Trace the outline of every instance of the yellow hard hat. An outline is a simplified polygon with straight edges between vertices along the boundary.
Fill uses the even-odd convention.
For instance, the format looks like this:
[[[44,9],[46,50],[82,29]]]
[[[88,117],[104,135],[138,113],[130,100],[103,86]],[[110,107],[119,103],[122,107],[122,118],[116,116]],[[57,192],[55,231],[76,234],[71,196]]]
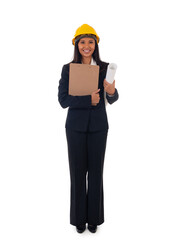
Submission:
[[[95,28],[93,28],[87,24],[84,24],[80,26],[76,31],[73,39],[72,40],[73,45],[75,45],[75,40],[78,36],[82,35],[91,34],[96,36],[97,42],[98,44],[100,39],[99,37],[94,29]]]

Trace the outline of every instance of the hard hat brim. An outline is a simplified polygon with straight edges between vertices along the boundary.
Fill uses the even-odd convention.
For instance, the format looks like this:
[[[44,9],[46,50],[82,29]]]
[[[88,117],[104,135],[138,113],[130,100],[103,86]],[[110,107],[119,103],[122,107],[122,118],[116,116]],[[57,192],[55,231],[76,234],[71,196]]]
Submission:
[[[100,40],[101,39],[97,36],[93,34],[83,34],[85,35],[80,35],[73,38],[72,40],[72,44],[75,45],[75,42],[79,40],[84,37],[90,37],[92,36],[90,35],[94,35],[95,36],[91,38],[93,38],[96,39],[97,43],[98,44]],[[88,35],[89,35],[90,36],[88,36]]]

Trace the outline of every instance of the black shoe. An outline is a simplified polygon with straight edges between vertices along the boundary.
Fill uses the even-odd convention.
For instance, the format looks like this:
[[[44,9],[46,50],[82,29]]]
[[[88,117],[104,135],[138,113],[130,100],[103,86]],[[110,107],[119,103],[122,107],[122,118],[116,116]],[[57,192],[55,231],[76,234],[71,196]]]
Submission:
[[[97,225],[92,225],[88,224],[88,228],[90,232],[95,233],[97,230]]]
[[[86,225],[80,225],[76,226],[76,229],[78,233],[83,233],[85,231],[86,227]]]

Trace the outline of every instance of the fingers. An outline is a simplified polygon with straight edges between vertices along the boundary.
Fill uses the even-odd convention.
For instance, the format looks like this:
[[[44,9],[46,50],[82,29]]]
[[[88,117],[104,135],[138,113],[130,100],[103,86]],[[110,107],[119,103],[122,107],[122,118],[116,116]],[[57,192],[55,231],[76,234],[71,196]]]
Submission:
[[[104,81],[105,84],[108,83],[105,78]]]
[[[106,80],[105,78],[103,83],[104,87],[108,85],[109,84]]]
[[[94,92],[97,93],[101,90],[99,88],[97,91]]]
[[[111,84],[105,80],[107,79],[104,79],[103,85],[105,86],[103,87],[109,86]]]
[[[106,87],[108,82],[107,83],[106,79],[104,79],[103,83],[104,89]]]
[[[101,90],[99,89],[95,91],[91,94],[96,94]]]
[[[114,88],[115,86],[115,81],[114,79],[113,83],[108,83],[106,80],[106,78],[103,83],[104,88],[106,89],[108,86],[113,85]]]
[[[99,93],[100,89],[99,89],[95,91],[91,94],[92,98],[92,105],[95,106],[99,103],[100,99],[100,97]]]

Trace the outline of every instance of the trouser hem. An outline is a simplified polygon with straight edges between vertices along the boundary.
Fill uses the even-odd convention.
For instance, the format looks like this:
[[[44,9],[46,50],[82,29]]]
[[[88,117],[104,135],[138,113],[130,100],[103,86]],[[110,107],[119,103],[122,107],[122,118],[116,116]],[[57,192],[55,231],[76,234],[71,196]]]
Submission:
[[[76,224],[72,222],[70,222],[71,225],[76,226],[88,224],[91,225],[100,225],[104,223],[105,221],[103,219],[103,221],[96,223],[91,223],[87,221],[84,223],[80,223]]]

